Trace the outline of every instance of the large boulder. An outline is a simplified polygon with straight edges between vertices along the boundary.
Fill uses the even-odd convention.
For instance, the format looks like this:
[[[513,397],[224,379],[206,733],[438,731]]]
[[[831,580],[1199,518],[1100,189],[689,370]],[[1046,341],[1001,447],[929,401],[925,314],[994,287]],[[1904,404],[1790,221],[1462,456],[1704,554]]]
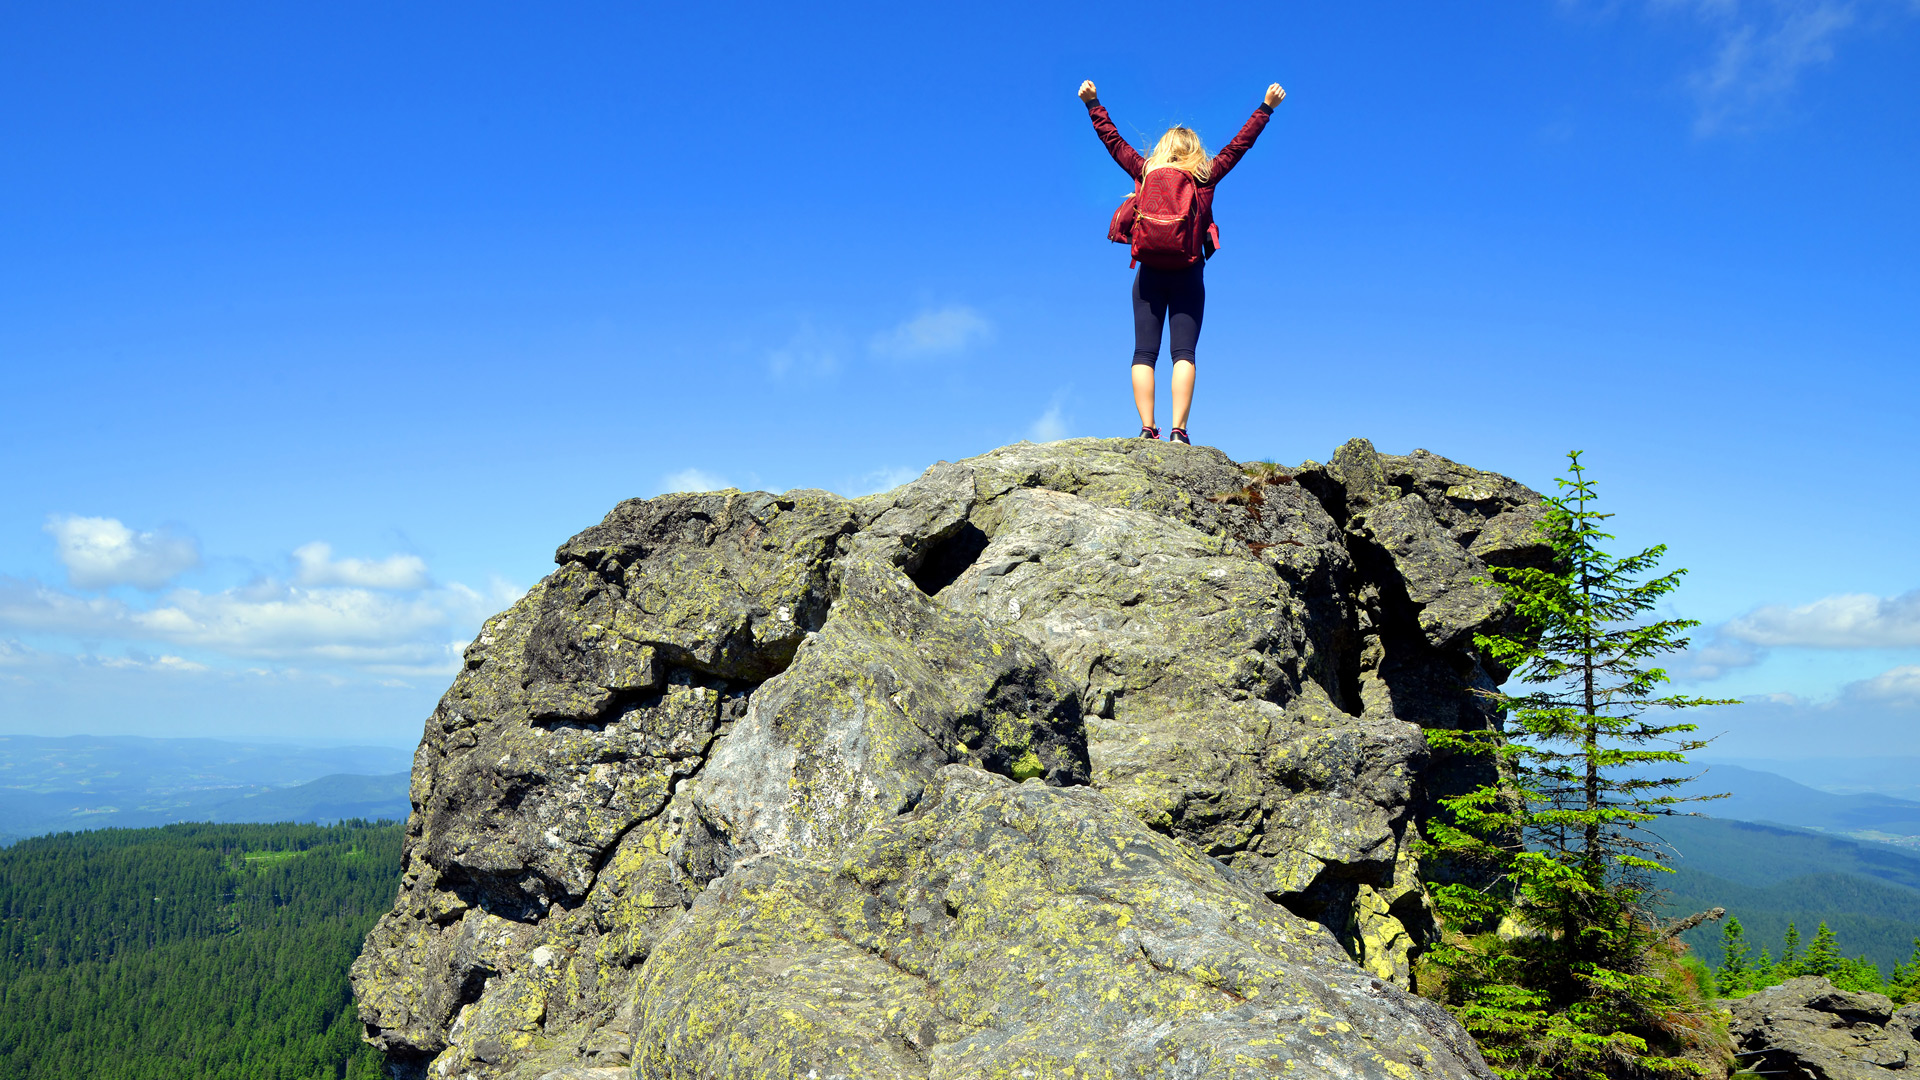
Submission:
[[[1238,464],[1217,451],[1123,439],[1013,446],[931,469],[911,485],[856,501],[821,492],[684,494],[627,502],[558,550],[556,571],[484,628],[427,726],[416,760],[403,885],[353,969],[362,1020],[397,1076],[541,1078],[627,1068],[644,1077],[1087,1075],[1170,1076],[1297,1067],[1402,1080],[1487,1075],[1466,1037],[1445,1015],[1406,993],[1413,956],[1432,931],[1415,848],[1431,800],[1476,778],[1430,754],[1421,727],[1482,727],[1495,722],[1479,692],[1501,680],[1472,639],[1510,616],[1486,569],[1541,561],[1537,494],[1424,452],[1396,458],[1356,439],[1325,465]]]
[[[1187,844],[1157,832],[1092,788],[1018,783],[961,764],[939,771],[923,803],[865,834],[836,866],[772,856],[714,882],[657,948],[643,971],[634,1057],[636,1075],[652,1078],[832,1076],[919,1078],[1226,1075],[1228,1067],[1271,1076],[1302,1066],[1315,1075],[1380,1078],[1477,1074],[1477,1054],[1442,1010],[1354,967],[1323,928],[1296,917]]]
[[[1740,1068],[1745,1072],[1822,1080],[1890,1080],[1920,1067],[1920,1003],[1897,1009],[1885,995],[1838,990],[1824,977],[1801,977],[1733,1001],[1729,1026]]]

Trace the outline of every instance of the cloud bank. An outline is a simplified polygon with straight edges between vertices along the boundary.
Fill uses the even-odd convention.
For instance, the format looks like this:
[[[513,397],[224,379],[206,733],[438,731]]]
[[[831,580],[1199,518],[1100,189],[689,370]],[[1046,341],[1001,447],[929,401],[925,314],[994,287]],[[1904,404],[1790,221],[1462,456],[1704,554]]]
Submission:
[[[1920,708],[1920,665],[1901,665],[1875,677],[1849,686],[1847,696],[1861,700]]]
[[[1689,710],[1684,718],[1699,725],[1703,736],[1716,737],[1707,755],[1769,757],[1858,757],[1920,756],[1920,685],[1920,669],[1907,667],[1852,686],[1832,699],[1812,702],[1787,695],[1757,695],[1741,705]],[[1867,684],[1883,681],[1904,685],[1904,695],[1876,696]]]
[[[265,576],[227,589],[163,588],[179,574],[200,564],[200,548],[190,539],[164,532],[136,532],[113,518],[58,517],[47,524],[73,586],[64,588],[28,578],[0,575],[0,630],[28,636],[32,646],[14,638],[0,643],[0,670],[52,672],[59,664],[84,662],[98,668],[195,673],[225,661],[229,667],[261,663],[311,665],[383,675],[449,674],[456,670],[465,636],[489,614],[516,601],[521,591],[497,580],[484,592],[458,583],[436,584],[419,555],[397,554],[378,559],[337,557],[329,544],[317,540],[293,549],[285,576]],[[142,602],[96,591],[128,584],[160,593]],[[102,642],[124,645],[123,656],[101,655]],[[39,639],[68,639],[71,647],[58,649]],[[144,646],[181,650],[151,655]]]
[[[1760,647],[1863,648],[1920,647],[1920,588],[1895,597],[1884,598],[1868,594],[1833,595],[1802,606],[1768,605],[1730,621],[1720,632],[1727,637]]]
[[[117,599],[78,597],[38,582],[0,576],[0,625],[12,631],[96,641],[147,642],[201,650],[231,659],[341,663],[351,665],[447,666],[447,638],[476,626],[488,613],[514,600],[511,589],[496,590],[490,596],[458,584],[397,595],[390,591],[348,587],[307,588],[270,579],[223,591],[173,590],[150,607],[138,608]]]

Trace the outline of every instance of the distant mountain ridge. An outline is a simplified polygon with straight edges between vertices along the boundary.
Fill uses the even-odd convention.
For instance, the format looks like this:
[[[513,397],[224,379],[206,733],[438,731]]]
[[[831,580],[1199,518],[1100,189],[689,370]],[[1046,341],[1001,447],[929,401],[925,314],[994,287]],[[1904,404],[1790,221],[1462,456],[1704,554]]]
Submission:
[[[358,817],[403,819],[409,811],[407,774],[412,754],[398,747],[366,746],[315,747],[269,742],[105,736],[56,737],[0,735],[0,844],[44,833],[111,827],[143,827],[183,821],[248,822],[326,822]]]
[[[1707,795],[1730,791],[1730,797],[1699,804],[1695,809],[1712,817],[1776,823],[1841,834],[1860,839],[1920,846],[1920,802],[1876,793],[1836,794],[1804,785],[1781,775],[1728,764],[1709,764],[1703,776],[1682,786],[1679,793],[1689,795]]]
[[[1920,756],[1889,756],[1866,758],[1803,758],[1789,759],[1722,757],[1715,755],[1701,758],[1699,762],[1713,767],[1730,766],[1774,774],[1829,794],[1876,794],[1920,801]]]

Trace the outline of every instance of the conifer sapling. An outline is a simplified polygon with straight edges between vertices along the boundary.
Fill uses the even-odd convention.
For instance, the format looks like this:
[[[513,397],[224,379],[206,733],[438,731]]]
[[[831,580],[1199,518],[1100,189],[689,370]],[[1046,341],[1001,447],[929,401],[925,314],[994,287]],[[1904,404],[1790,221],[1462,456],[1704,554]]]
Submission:
[[[1666,550],[1661,544],[1624,558],[1606,554],[1596,491],[1575,451],[1541,522],[1554,556],[1548,567],[1495,567],[1489,577],[1514,607],[1516,630],[1476,637],[1482,653],[1525,691],[1489,695],[1507,720],[1506,732],[1428,729],[1435,748],[1491,758],[1500,779],[1458,796],[1439,800],[1444,813],[1429,822],[1425,855],[1443,935],[1427,957],[1444,982],[1443,998],[1477,1039],[1491,1066],[1509,1080],[1698,1073],[1701,1066],[1680,1056],[1703,1037],[1708,1023],[1668,978],[1678,948],[1652,909],[1649,877],[1665,869],[1666,847],[1643,826],[1695,799],[1677,794],[1686,754],[1703,746],[1694,725],[1671,719],[1678,709],[1732,702],[1662,692],[1670,677],[1654,661],[1686,647],[1694,620],[1649,618],[1686,571],[1650,577]]]

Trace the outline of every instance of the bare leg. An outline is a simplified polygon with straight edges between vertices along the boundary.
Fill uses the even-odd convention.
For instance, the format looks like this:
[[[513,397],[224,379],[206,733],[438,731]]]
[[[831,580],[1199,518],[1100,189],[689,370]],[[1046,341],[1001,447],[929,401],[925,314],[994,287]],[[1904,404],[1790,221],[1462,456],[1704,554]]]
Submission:
[[[1173,363],[1172,380],[1173,428],[1186,429],[1193,394],[1196,371],[1195,362],[1188,360],[1178,360]],[[1151,390],[1149,390],[1148,409],[1151,410]],[[1138,383],[1136,378],[1136,397],[1138,397]]]
[[[1153,427],[1155,408],[1155,367],[1145,364],[1134,364],[1131,368],[1133,395],[1143,428]],[[1190,397],[1191,379],[1189,375],[1188,384]]]

